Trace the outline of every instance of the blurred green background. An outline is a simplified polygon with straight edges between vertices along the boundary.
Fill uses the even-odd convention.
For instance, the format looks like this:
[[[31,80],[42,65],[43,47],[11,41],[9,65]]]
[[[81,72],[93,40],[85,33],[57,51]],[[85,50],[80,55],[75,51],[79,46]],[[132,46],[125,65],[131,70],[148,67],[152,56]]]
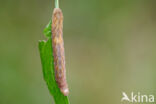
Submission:
[[[122,90],[129,94],[133,91],[136,93],[141,91],[141,94],[156,94],[156,26],[156,0],[60,0],[60,6],[64,14],[64,36],[67,72],[67,78],[70,90],[69,101],[70,99],[71,104],[121,104]],[[46,39],[42,31],[51,18],[52,13],[54,6],[54,0],[0,0],[0,104],[54,104],[53,100],[43,79],[41,64],[38,47],[38,40]]]

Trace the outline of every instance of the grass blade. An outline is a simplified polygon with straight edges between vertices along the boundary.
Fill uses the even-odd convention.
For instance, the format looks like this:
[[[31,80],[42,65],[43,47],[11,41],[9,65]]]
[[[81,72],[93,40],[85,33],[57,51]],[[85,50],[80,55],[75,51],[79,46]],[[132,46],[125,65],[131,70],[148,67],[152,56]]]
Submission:
[[[39,42],[39,47],[40,55],[42,66],[44,79],[47,85],[49,90],[55,101],[55,104],[69,104],[68,97],[63,95],[60,91],[60,89],[59,89],[57,84],[55,80],[54,66],[54,62],[53,53],[52,47],[51,32],[51,20],[50,22],[47,26],[44,31],[44,35],[49,39],[46,41],[43,40]]]

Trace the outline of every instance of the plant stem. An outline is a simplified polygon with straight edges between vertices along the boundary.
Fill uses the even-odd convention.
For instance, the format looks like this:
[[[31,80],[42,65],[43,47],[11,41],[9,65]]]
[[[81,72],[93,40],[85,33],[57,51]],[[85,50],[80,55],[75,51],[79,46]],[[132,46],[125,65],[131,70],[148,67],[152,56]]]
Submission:
[[[59,0],[55,0],[55,8],[59,8]]]

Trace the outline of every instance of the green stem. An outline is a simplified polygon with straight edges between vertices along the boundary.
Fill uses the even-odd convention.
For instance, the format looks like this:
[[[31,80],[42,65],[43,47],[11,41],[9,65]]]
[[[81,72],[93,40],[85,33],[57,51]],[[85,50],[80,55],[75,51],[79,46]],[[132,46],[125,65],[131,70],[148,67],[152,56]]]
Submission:
[[[59,8],[59,0],[55,0],[55,8]]]

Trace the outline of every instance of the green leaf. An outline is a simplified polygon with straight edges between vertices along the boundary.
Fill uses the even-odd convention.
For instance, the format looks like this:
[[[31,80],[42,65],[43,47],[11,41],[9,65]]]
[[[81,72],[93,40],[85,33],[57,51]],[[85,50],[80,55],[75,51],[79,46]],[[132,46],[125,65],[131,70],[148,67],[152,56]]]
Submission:
[[[68,97],[63,95],[60,91],[60,90],[56,82],[55,77],[54,64],[53,51],[52,47],[51,32],[52,34],[51,29],[51,22],[52,24],[51,20],[50,22],[44,30],[44,33],[47,38],[48,36],[48,40],[47,41],[41,40],[43,41],[39,41],[39,47],[41,60],[43,72],[44,80],[45,80],[49,90],[55,101],[55,104],[69,104]]]
[[[52,34],[51,27],[52,21],[50,21],[44,30],[44,35],[49,38],[50,38]]]

